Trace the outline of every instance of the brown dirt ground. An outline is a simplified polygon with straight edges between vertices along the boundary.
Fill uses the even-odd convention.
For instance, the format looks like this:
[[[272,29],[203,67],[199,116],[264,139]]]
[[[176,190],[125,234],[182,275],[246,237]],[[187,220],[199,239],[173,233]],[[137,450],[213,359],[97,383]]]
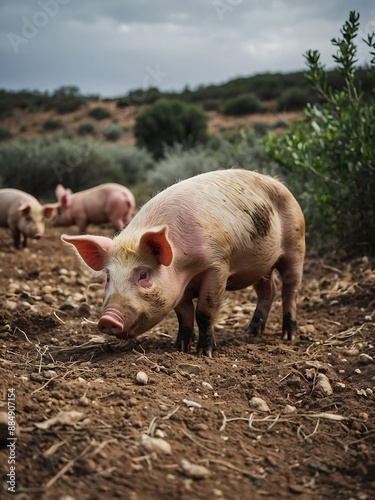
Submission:
[[[280,341],[280,299],[279,295],[271,312],[266,335],[252,341],[243,333],[255,304],[252,289],[229,293],[222,308],[217,335],[217,349],[212,359],[174,351],[173,345],[177,322],[172,314],[150,332],[129,343],[99,336],[95,326],[100,310],[102,285],[91,278],[59,240],[60,229],[52,228],[40,242],[31,241],[28,250],[14,251],[9,231],[0,229],[0,411],[7,411],[7,388],[15,388],[16,415],[19,431],[16,446],[16,490],[18,499],[187,499],[344,499],[371,500],[375,490],[375,432],[374,417],[375,365],[368,356],[374,357],[375,301],[375,259],[365,257],[350,260],[336,253],[324,258],[309,256],[306,261],[304,279],[299,301],[299,336],[293,344]],[[7,488],[9,448],[0,448],[0,498],[14,498]],[[164,439],[171,447],[171,454],[147,450],[140,437],[145,434]],[[44,429],[36,425],[65,412],[80,412],[78,421],[72,425],[57,423]],[[180,464],[183,459],[206,468],[208,476],[199,479],[189,477]],[[328,376],[333,391],[330,396],[318,391],[318,373]],[[267,413],[250,407],[249,401],[254,396],[263,398],[270,407]],[[148,375],[148,385],[138,384],[135,377],[140,370]],[[202,407],[188,407],[184,400],[198,402]],[[287,404],[296,408],[292,413],[284,413]],[[110,233],[107,229],[90,228],[95,232]]]

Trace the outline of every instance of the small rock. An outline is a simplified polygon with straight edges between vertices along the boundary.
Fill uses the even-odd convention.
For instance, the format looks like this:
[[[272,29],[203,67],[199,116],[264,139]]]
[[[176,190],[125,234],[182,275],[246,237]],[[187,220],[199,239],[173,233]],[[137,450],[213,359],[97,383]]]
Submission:
[[[43,297],[43,299],[45,303],[50,305],[51,304],[55,301],[55,298],[50,294],[45,294]]]
[[[189,400],[185,399],[184,398],[182,402],[186,404],[188,407],[195,408],[202,408],[202,406],[201,404],[194,401]]]
[[[317,377],[317,381],[315,386],[315,390],[326,396],[330,396],[333,392],[330,382],[327,376],[321,373],[319,373]]]
[[[284,408],[282,412],[282,413],[287,414],[288,414],[292,413],[296,411],[296,407],[291,405],[287,404]]]
[[[67,269],[63,268],[61,268],[60,270],[59,268],[58,274],[61,275],[67,276],[69,273]]]
[[[6,300],[5,303],[5,307],[10,310],[15,310],[17,307],[18,303],[14,301],[8,300]]]
[[[373,357],[367,354],[363,353],[362,352],[359,356],[359,359],[362,364],[370,364],[374,362],[374,361]]]
[[[360,369],[358,368],[354,370],[354,373],[357,374],[361,374],[362,373]]]
[[[81,396],[78,400],[79,404],[83,406],[89,406],[91,402],[91,400],[86,396],[85,395]]]
[[[141,437],[141,443],[148,452],[150,453],[154,452],[159,453],[170,455],[172,451],[170,444],[162,438],[155,438],[150,436],[144,433]]]
[[[205,467],[200,465],[194,464],[185,459],[182,459],[180,463],[181,467],[182,468],[185,475],[193,479],[202,479],[207,477],[210,475],[210,471]]]
[[[260,411],[269,412],[270,412],[270,409],[267,403],[262,398],[258,397],[252,397],[249,401],[250,407],[254,408]]]
[[[148,382],[148,376],[145,372],[141,371],[139,371],[136,376],[136,380],[138,384],[142,385],[146,385]]]
[[[212,385],[207,382],[202,381],[204,382],[202,382],[202,387],[203,387],[213,390],[213,389]]]
[[[343,349],[343,354],[353,357],[358,356],[360,351],[356,348],[351,348],[353,349]]]

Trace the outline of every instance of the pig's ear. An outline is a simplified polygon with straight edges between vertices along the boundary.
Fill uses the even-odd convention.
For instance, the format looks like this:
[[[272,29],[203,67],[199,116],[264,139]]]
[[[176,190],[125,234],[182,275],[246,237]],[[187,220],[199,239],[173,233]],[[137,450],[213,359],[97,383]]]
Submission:
[[[60,236],[62,241],[73,246],[78,254],[89,267],[95,271],[100,271],[104,269],[108,255],[108,253],[112,247],[112,239],[101,236],[88,235],[76,236],[71,236],[64,234]]]
[[[145,232],[140,239],[139,248],[142,251],[150,253],[155,257],[159,264],[166,266],[168,266],[171,264],[173,257],[173,253],[172,248],[169,241],[167,237],[167,226],[163,226],[152,231]]]
[[[28,215],[31,211],[31,207],[30,204],[24,203],[20,205],[18,209],[21,215],[22,214],[24,216]]]
[[[60,184],[58,184],[55,189],[55,195],[57,199],[61,204],[64,208],[71,206],[71,203],[70,196],[73,192],[69,189],[64,188],[64,186]]]
[[[43,205],[43,215],[45,219],[50,219],[54,214],[57,209],[57,204],[51,204],[47,205]]]

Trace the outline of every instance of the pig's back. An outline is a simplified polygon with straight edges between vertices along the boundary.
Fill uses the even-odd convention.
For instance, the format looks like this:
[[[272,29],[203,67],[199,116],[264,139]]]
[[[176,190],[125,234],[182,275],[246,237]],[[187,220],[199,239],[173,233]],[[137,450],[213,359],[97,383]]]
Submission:
[[[0,226],[7,226],[9,217],[13,215],[15,216],[19,205],[22,203],[27,202],[33,205],[36,201],[36,199],[27,193],[16,189],[10,188],[6,188],[4,189],[0,189]]]
[[[300,211],[298,204],[285,186],[274,178],[250,171],[235,169],[204,173],[173,185],[161,192],[144,205],[125,230],[129,234],[160,225],[167,224],[169,228],[169,236],[183,252],[192,245],[204,247],[208,244],[220,246],[232,255],[234,250],[241,247],[252,247],[257,253],[257,241],[263,248],[268,239],[275,247],[280,244],[282,219],[286,213],[295,211],[296,207]]]

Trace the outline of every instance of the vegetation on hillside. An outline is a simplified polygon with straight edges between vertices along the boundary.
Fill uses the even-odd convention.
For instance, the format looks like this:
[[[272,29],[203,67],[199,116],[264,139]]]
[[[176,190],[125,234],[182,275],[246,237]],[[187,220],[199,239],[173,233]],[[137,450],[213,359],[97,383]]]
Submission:
[[[342,38],[333,38],[331,42],[337,51],[333,57],[344,83],[340,89],[334,89],[330,84],[325,70],[320,61],[320,55],[318,51],[309,50],[305,56],[308,68],[307,79],[319,93],[322,101],[318,104],[308,104],[304,112],[304,119],[292,124],[284,136],[269,135],[266,144],[270,157],[278,163],[286,173],[289,184],[294,187],[301,200],[307,218],[309,235],[317,243],[337,241],[346,248],[375,252],[375,103],[373,98],[365,96],[361,74],[356,67],[357,44],[355,43],[359,28],[359,14],[353,11],[341,30]],[[375,68],[375,36],[373,32],[364,41],[370,49],[371,58],[370,63],[373,72]],[[374,80],[369,80],[366,87],[374,86]]]
[[[120,182],[132,188],[140,205],[152,193],[179,180],[209,170],[237,167],[252,169],[280,177],[300,201],[306,217],[309,244],[319,248],[339,243],[340,247],[375,253],[375,149],[375,111],[374,100],[375,50],[374,33],[365,40],[371,54],[368,69],[357,68],[356,61],[359,15],[352,11],[341,31],[342,37],[331,40],[337,52],[334,58],[336,68],[329,72],[321,65],[319,52],[310,50],[306,53],[307,72],[284,75],[269,74],[237,79],[222,85],[203,86],[193,91],[187,88],[181,93],[164,93],[156,89],[134,91],[116,102],[118,107],[139,106],[134,131],[138,146],[126,146],[112,143],[121,138],[126,130],[119,124],[112,104],[111,113],[98,105],[91,114],[101,122],[87,123],[88,112],[79,111],[73,132],[77,138],[68,137],[65,117],[50,117],[42,123],[41,132],[55,133],[55,139],[18,140],[4,126],[0,128],[0,187],[9,186],[25,190],[44,200],[53,198],[54,186],[60,181],[75,191],[106,181]],[[251,130],[242,126],[230,134],[208,136],[205,109],[224,109],[230,115],[240,115],[246,107],[247,113],[271,110],[303,109],[303,120],[291,124],[287,130],[282,120],[254,122]],[[79,106],[90,98],[83,98],[76,87],[62,87],[50,95],[30,92],[14,93],[0,91],[0,115],[7,118],[15,105],[29,113],[36,109],[67,109],[75,103]]]

